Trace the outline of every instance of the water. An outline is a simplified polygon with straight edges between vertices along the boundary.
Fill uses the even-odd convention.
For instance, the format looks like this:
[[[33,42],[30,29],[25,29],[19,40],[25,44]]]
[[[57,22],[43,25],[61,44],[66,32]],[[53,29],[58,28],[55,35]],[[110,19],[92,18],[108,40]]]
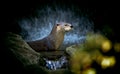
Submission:
[[[62,7],[60,8],[56,6],[54,9],[52,7],[48,7],[46,6],[45,8],[41,9],[37,9],[36,14],[36,16],[34,17],[30,16],[32,17],[26,18],[21,18],[18,22],[20,26],[22,29],[21,35],[22,35],[25,41],[32,41],[41,39],[48,35],[51,31],[54,24],[58,22],[65,22],[70,23],[74,26],[74,30],[70,31],[71,32],[66,33],[63,44],[61,47],[63,49],[64,49],[68,46],[75,44],[81,43],[84,42],[86,35],[88,32],[92,32],[93,30],[93,25],[94,25],[92,21],[90,21],[86,15],[82,15],[82,12],[81,11],[76,13],[76,10],[73,8],[62,8]],[[62,57],[61,56],[62,60],[58,60],[54,61],[50,60],[46,60],[46,67],[52,70],[55,70],[62,67],[63,63],[66,63],[67,59],[66,61],[64,57]]]
[[[48,68],[50,70],[54,70],[61,69],[63,67],[68,68],[66,67],[68,62],[68,61],[65,56],[63,56],[57,60],[50,60],[45,58],[46,64],[46,68]]]

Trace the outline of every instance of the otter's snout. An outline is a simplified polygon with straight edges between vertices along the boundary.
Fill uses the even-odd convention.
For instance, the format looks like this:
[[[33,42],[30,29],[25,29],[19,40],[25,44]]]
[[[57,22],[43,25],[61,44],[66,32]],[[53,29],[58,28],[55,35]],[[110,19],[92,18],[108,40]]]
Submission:
[[[73,28],[73,26],[69,26],[72,28]]]

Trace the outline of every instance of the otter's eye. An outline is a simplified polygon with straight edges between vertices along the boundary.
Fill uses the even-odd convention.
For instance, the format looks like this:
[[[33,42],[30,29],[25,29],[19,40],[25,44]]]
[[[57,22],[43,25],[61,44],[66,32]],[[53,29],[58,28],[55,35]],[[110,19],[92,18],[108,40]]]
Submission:
[[[60,24],[57,24],[58,27]]]
[[[67,26],[67,24],[64,25]]]

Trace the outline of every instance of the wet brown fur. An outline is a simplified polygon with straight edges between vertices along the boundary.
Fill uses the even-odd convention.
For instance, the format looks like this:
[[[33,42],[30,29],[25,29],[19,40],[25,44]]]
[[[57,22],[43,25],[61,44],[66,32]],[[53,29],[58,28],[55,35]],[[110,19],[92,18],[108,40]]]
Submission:
[[[60,46],[62,43],[64,39],[65,31],[64,29],[60,27],[60,23],[59,25],[58,24],[54,25],[54,26],[50,34],[44,38],[40,40],[32,41],[27,43],[31,46],[30,47],[34,49],[34,50],[39,52],[40,51],[44,51],[47,50],[47,51],[51,50],[49,51],[53,50],[57,50]],[[58,26],[60,29],[61,30],[57,30]]]

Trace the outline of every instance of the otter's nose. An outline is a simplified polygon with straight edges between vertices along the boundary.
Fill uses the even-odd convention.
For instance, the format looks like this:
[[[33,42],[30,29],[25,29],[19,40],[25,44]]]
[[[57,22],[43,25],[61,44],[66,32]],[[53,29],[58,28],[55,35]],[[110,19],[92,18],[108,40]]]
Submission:
[[[73,28],[73,26],[69,26],[72,28]]]

